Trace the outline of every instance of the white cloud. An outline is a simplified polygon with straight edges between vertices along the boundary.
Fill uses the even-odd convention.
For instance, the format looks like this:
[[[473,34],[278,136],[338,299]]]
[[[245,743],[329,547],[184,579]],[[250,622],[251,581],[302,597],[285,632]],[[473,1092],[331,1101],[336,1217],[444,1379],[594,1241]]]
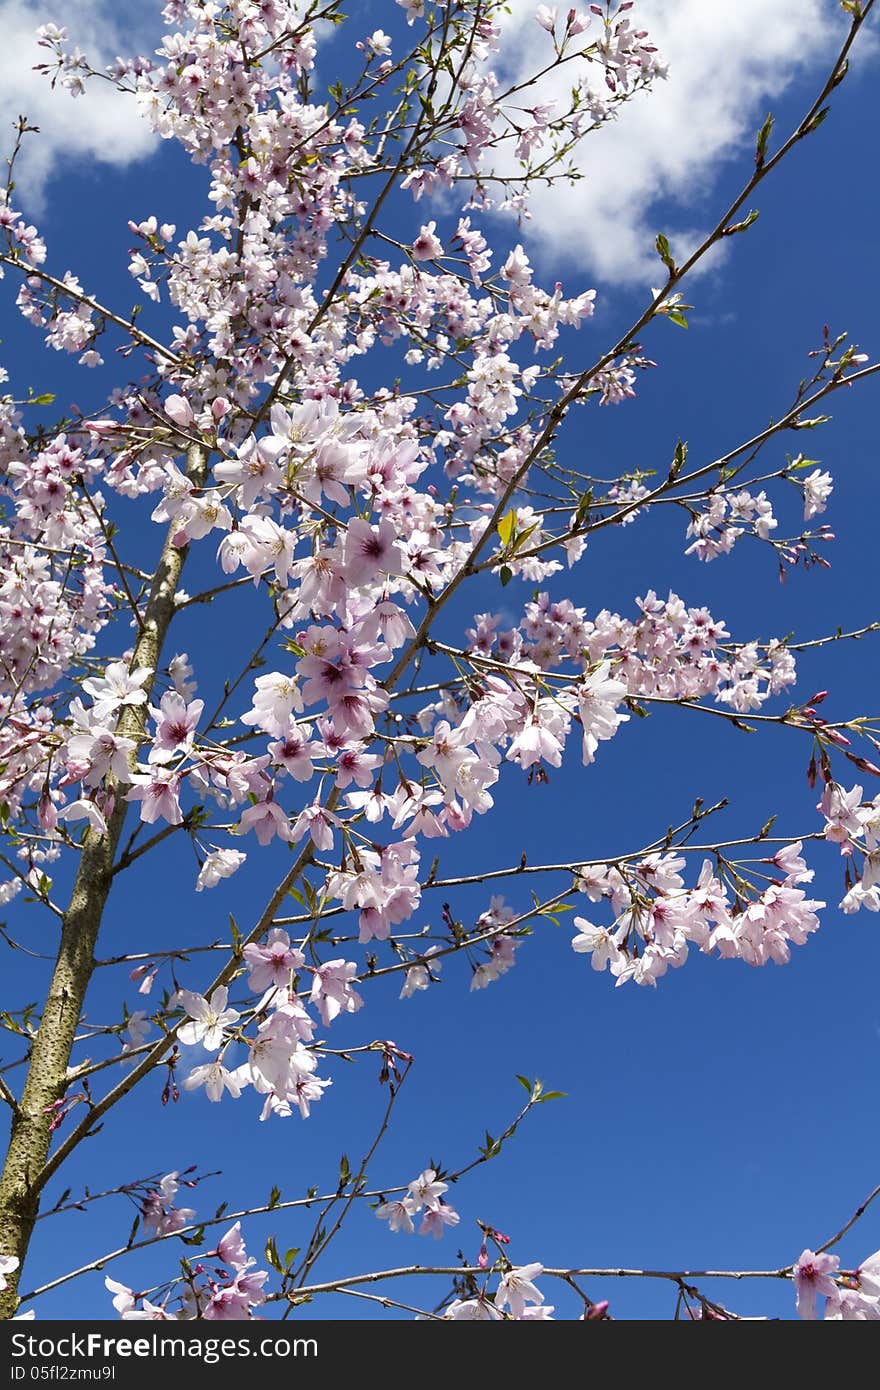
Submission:
[[[786,86],[803,70],[830,67],[846,26],[832,0],[638,0],[632,16],[650,33],[670,65],[669,78],[625,105],[616,121],[585,140],[578,161],[586,177],[573,186],[566,184],[535,194],[527,234],[558,258],[568,259],[605,282],[656,284],[659,264],[652,248],[657,231],[665,231],[679,256],[695,245],[702,222],[708,226],[715,206],[705,203],[723,160],[740,151],[744,169],[751,167],[750,149],[758,126]],[[533,0],[512,0],[512,63],[522,73],[534,62],[536,47],[545,36],[535,23]],[[677,216],[659,226],[652,209],[660,198],[678,203]],[[571,86],[567,74],[559,80],[563,99]]]
[[[15,122],[24,114],[41,132],[27,137],[16,171],[16,201],[33,214],[40,212],[53,171],[82,159],[119,166],[148,155],[156,146],[155,138],[132,98],[116,91],[110,83],[92,79],[84,95],[75,99],[59,85],[53,92],[48,78],[33,71],[33,66],[51,56],[37,44],[35,29],[51,20],[68,28],[70,46],[77,45],[99,70],[119,53],[128,56],[146,47],[142,28],[148,24],[158,34],[158,6],[129,0],[17,0],[0,0],[0,156],[6,156],[12,148]]]

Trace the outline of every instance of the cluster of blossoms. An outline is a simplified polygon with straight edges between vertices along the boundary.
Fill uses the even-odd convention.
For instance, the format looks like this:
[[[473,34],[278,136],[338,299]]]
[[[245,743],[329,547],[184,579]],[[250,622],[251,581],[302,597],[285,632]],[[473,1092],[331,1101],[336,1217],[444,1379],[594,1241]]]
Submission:
[[[536,12],[548,72],[576,58],[568,107],[499,74],[503,6],[399,0],[409,24],[449,20],[442,53],[428,37],[407,59],[417,81],[400,86],[394,39],[379,28],[357,42],[359,73],[344,99],[311,100],[317,36],[295,0],[167,0],[164,38],[154,55],[116,63],[107,75],[137,101],[155,131],[206,170],[209,208],[198,225],[181,230],[160,212],[132,221],[129,269],[153,315],[174,315],[168,346],[103,308],[73,274],[49,275],[42,238],[0,193],[1,262],[22,273],[17,308],[51,348],[100,368],[99,340],[115,323],[146,356],[147,374],[112,393],[102,412],[27,436],[14,398],[0,397],[0,797],[23,871],[0,891],[4,902],[26,885],[48,903],[46,863],[108,841],[113,863],[125,804],[156,834],[183,826],[198,853],[197,891],[215,890],[243,866],[250,846],[299,847],[296,871],[316,910],[356,914],[359,944],[386,943],[409,998],[438,978],[441,946],[394,939],[422,905],[421,841],[450,837],[492,808],[502,776],[547,777],[574,733],[587,766],[644,701],[713,701],[739,716],[761,708],[795,682],[795,660],[783,641],[737,643],[708,610],[648,591],[631,619],[534,588],[513,616],[478,614],[460,649],[437,640],[433,621],[465,578],[543,585],[583,559],[590,497],[555,536],[553,515],[574,505],[538,507],[554,432],[571,404],[631,400],[639,371],[653,365],[633,348],[575,384],[550,357],[568,331],[589,331],[596,291],[542,287],[521,243],[495,258],[479,219],[493,210],[526,216],[530,180],[555,178],[571,142],[608,119],[622,101],[666,72],[662,59],[623,4]],[[317,1030],[363,1007],[356,961],[321,958],[327,934],[310,931],[298,942],[277,924],[248,940],[205,994],[180,987],[155,1015],[127,1014],[121,1060],[135,1066],[155,1023],[188,1060],[183,1089],[237,1099],[248,1086],[263,1098],[262,1117],[307,1115],[328,1086]],[[819,924],[803,888],[812,878],[794,842],[772,858],[773,881],[759,891],[708,859],[691,888],[675,851],[582,869],[576,887],[614,915],[608,928],[577,918],[573,947],[621,982],[651,984],[695,949],[757,964],[784,962]],[[162,658],[161,583],[117,558],[110,512],[143,501],[166,538],[159,577],[196,546],[218,582],[202,600],[233,587],[268,611],[271,632],[217,705],[200,697],[187,655]],[[175,1309],[107,1280],[122,1318],[249,1318],[264,1300],[265,1272],[253,1269],[236,1224],[187,1278]],[[719,487],[692,511],[689,552],[711,560],[747,531],[770,541],[777,526],[769,496]],[[844,903],[880,908],[879,810],[830,782],[822,800],[830,839],[867,857]],[[446,950],[468,949],[478,990],[513,967],[523,919],[496,897],[466,932],[446,914]],[[449,1319],[550,1318],[532,1264],[506,1269],[496,1289],[449,1303]],[[376,1212],[394,1230],[439,1235],[460,1221],[431,1168]],[[180,1174],[138,1193],[144,1230],[157,1239],[184,1229],[195,1213],[175,1206]],[[362,191],[387,175],[416,203],[441,195],[405,227],[381,232]],[[77,95],[93,72],[56,25],[41,29],[47,71]],[[630,523],[651,494],[641,475],[624,474],[596,504]],[[799,1266],[805,1308],[811,1281],[842,1308],[825,1254]],[[833,480],[818,468],[802,481],[806,521],[824,510]],[[133,623],[137,638],[99,652],[98,640],[113,614]],[[847,1291],[872,1304],[871,1261]],[[153,960],[130,973],[147,995],[160,969]],[[396,93],[381,117],[369,115],[382,88]],[[192,601],[179,588],[166,605],[177,617]],[[338,243],[345,250],[335,278],[324,269]],[[414,367],[429,373],[427,389],[408,389]],[[383,352],[390,387],[372,384]],[[0,1257],[0,1289],[19,1261]]]
[[[141,245],[131,270],[155,298],[161,282],[189,325],[175,333],[175,352],[154,353],[155,370],[175,389],[164,395],[158,381],[114,397],[123,420],[93,420],[40,454],[76,453],[78,474],[130,497],[162,490],[152,519],[171,527],[176,545],[212,540],[225,573],[245,573],[273,591],[296,663],[260,676],[243,724],[270,737],[264,754],[221,751],[197,730],[203,707],[174,682],[155,706],[147,702],[155,672],[116,661],[83,685],[86,696],[58,710],[27,764],[30,788],[41,783],[40,829],[52,839],[58,820],[84,819],[99,834],[119,794],[138,804],[143,822],[183,823],[182,797],[243,810],[230,831],[329,849],[352,815],[375,822],[387,814],[403,839],[361,851],[329,881],[329,894],[360,913],[361,940],[384,937],[419,906],[417,834],[446,835],[490,807],[500,759],[557,766],[571,721],[582,724],[586,762],[627,717],[618,707],[626,694],[713,695],[740,710],[751,709],[794,678],[788,654],[745,647],[718,659],[723,628],[671,597],[665,606],[649,595],[638,625],[604,613],[593,623],[569,603],[530,605],[520,635],[491,653],[544,670],[563,653],[585,672],[582,680],[536,701],[529,681],[487,678],[487,693],[451,719],[446,705],[419,716],[431,747],[409,744],[424,771],[382,790],[386,752],[369,751],[389,707],[387,669],[398,653],[410,654],[417,629],[405,610],[441,590],[489,537],[487,514],[466,522],[460,539],[434,485],[419,483],[437,464],[479,493],[497,493],[526,467],[537,429],[510,423],[541,370],[517,364],[511,350],[525,333],[543,350],[593,312],[592,290],[570,299],[538,289],[522,246],[509,253],[492,294],[481,292],[486,245],[469,218],[460,218],[454,236],[472,265],[472,285],[444,269],[436,222],[424,226],[400,267],[377,263],[369,274],[350,272],[345,293],[323,307],[313,285],[331,228],[360,215],[345,176],[371,162],[366,132],[303,102],[296,80],[314,64],[314,38],[286,3],[231,15],[245,52],[269,47],[275,57],[244,81],[239,45],[223,43],[203,6],[173,4],[165,19],[192,27],[166,38],[160,63],[142,59],[113,71],[115,81],[132,84],[156,128],[210,166],[215,214],[175,244],[176,226],[153,216],[131,225]],[[412,397],[380,391],[370,401],[343,368],[375,345],[399,340],[444,361],[452,343],[466,342],[472,358],[463,398],[447,408],[427,438]],[[476,168],[504,113],[485,61],[498,35],[488,20],[481,28],[449,121],[465,142],[444,175]],[[655,52],[624,14],[602,12],[602,34],[585,56],[604,65],[612,94],[661,71]],[[22,307],[41,315],[58,345],[73,347],[59,313],[91,322],[86,296],[72,280],[48,287],[31,275]],[[245,853],[226,844],[209,850],[197,886],[212,887],[242,864]],[[285,779],[304,784],[331,775],[343,807],[298,795],[295,809],[282,804]],[[120,712],[144,705],[154,726],[146,746],[118,732]],[[178,466],[179,451],[192,440],[216,458],[206,479]],[[273,383],[267,433],[259,433],[243,411],[267,381]],[[560,569],[556,561],[512,557],[513,573],[540,580]],[[42,36],[68,79],[85,66],[64,56],[64,35],[50,27]],[[540,544],[544,518],[519,507],[516,527]],[[309,381],[299,400],[278,389],[291,371]],[[569,40],[587,28],[583,15],[564,25]],[[60,542],[83,544],[80,520]],[[430,192],[412,173],[413,192]]]
[[[756,496],[744,489],[736,492],[715,491],[708,496],[706,510],[693,513],[685,535],[692,540],[685,553],[707,562],[730,552],[742,535],[750,535],[772,544],[781,558],[789,564],[795,564],[800,557],[812,553],[807,541],[822,542],[833,540],[833,535],[827,526],[821,526],[817,532],[807,532],[799,540],[782,542],[773,538],[778,525],[771,500],[762,489]],[[804,501],[804,519],[808,521],[826,510],[827,499],[833,489],[833,481],[830,473],[817,469],[800,483]]]
[[[840,905],[845,913],[854,913],[863,907],[872,912],[880,911],[880,794],[869,800],[864,800],[863,788],[857,784],[848,789],[831,779],[824,784],[822,797],[817,807],[825,821],[825,839],[838,845],[847,862],[847,891]],[[854,878],[849,867],[856,864],[856,854],[862,855],[861,867]]]
[[[444,1312],[444,1318],[451,1320],[553,1320],[554,1306],[545,1303],[543,1294],[534,1281],[544,1272],[541,1263],[532,1263],[522,1266],[513,1266],[502,1275],[494,1294],[485,1289],[466,1299],[457,1298],[450,1302]],[[601,1306],[600,1317],[608,1304]]]
[[[166,297],[185,319],[170,350],[154,348],[152,379],[113,394],[108,417],[83,421],[33,454],[11,414],[5,435],[17,533],[51,546],[40,583],[51,583],[52,551],[80,553],[67,646],[64,623],[51,622],[52,659],[42,624],[30,623],[29,649],[8,655],[9,670],[28,670],[6,779],[16,778],[23,815],[35,815],[42,856],[57,853],[76,820],[100,837],[121,797],[136,805],[142,823],[197,827],[216,811],[210,844],[199,840],[198,890],[216,888],[246,861],[241,839],[307,845],[310,854],[338,854],[317,895],[357,915],[360,943],[384,942],[421,907],[420,841],[457,833],[490,808],[507,762],[532,775],[560,766],[568,736],[576,728],[586,765],[629,718],[627,701],[714,699],[740,715],[760,707],[795,681],[794,660],[784,644],[736,644],[708,611],[648,592],[634,621],[539,592],[510,630],[493,614],[479,615],[462,651],[435,655],[471,668],[425,707],[395,706],[398,677],[421,644],[424,611],[484,550],[514,578],[539,583],[560,571],[543,513],[514,503],[506,534],[494,516],[495,499],[526,479],[544,420],[521,417],[545,370],[516,360],[523,339],[543,353],[592,314],[595,294],[541,290],[522,246],[514,246],[495,276],[472,206],[447,235],[431,219],[390,259],[349,268],[343,291],[322,303],[314,287],[331,231],[363,216],[349,175],[368,171],[376,157],[367,129],[304,98],[300,78],[314,66],[315,40],[288,5],[229,7],[237,44],[222,39],[208,10],[182,1],[166,7],[166,21],[190,26],[165,38],[158,63],[142,58],[113,72],[120,86],[131,85],[156,129],[209,167],[213,212],[185,235],[157,215],[129,224],[138,244],[129,268],[153,301]],[[256,678],[238,723],[264,746],[247,750],[219,741],[183,655],[160,674],[130,653],[89,672],[72,699],[29,705],[23,695],[57,681],[93,642],[114,591],[108,584],[99,482],[127,499],[153,496],[152,517],[178,548],[208,542],[223,574],[247,578],[273,599],[282,649]],[[218,1054],[189,1072],[185,1087],[204,1086],[212,1101],[251,1085],[266,1098],[262,1114],[306,1114],[330,1081],[316,1076],[313,1008],[325,1023],[360,1006],[355,963],[337,958],[312,967],[311,993],[298,993],[305,956],[279,927],[246,951],[250,990],[264,998],[243,1013],[229,1008],[225,985],[205,997],[182,989],[180,1043]],[[689,892],[671,860],[652,882],[647,863],[626,882],[612,869],[600,888],[618,919],[593,955],[623,980],[651,981],[686,955],[688,943],[752,961],[780,960],[817,925],[796,873],[749,904],[732,901],[708,868]],[[401,180],[417,199],[476,170],[508,118],[488,61],[499,35],[490,19],[480,23],[448,117],[462,148],[426,157]],[[3,223],[30,268],[19,303],[56,346],[80,352],[99,315],[75,280],[41,281],[37,246],[11,211]],[[407,392],[366,391],[347,370],[378,344],[434,368],[467,349],[461,388],[428,416]],[[602,67],[611,99],[663,71],[655,52],[623,12],[600,14],[601,35],[582,52]],[[518,939],[513,911],[495,899],[469,935],[478,950],[471,985],[478,990],[511,968]],[[408,997],[437,977],[436,948],[404,948],[395,943]],[[741,493],[712,502],[769,534],[773,521],[767,497]],[[559,23],[550,11],[539,20],[560,53],[589,27],[584,14]],[[42,40],[62,65],[62,80],[85,74],[84,60],[66,60],[62,33],[46,30]],[[365,81],[380,81],[387,35],[364,44]],[[127,1021],[126,1059],[149,1035],[141,1010]],[[632,507],[646,490],[636,480],[613,487],[615,504]],[[831,483],[818,473],[807,480],[811,508],[822,508]],[[266,49],[273,58],[245,77],[241,55]],[[563,546],[569,567],[582,557],[585,542],[574,533]],[[519,122],[517,139],[536,152],[545,136]],[[442,501],[435,477],[455,478],[457,502]],[[152,963],[134,971],[145,994],[157,975]],[[247,1046],[247,1061],[227,1066],[227,1048]],[[633,371],[623,360],[606,369],[619,384]],[[609,378],[590,387],[612,400],[616,389]],[[56,593],[40,597],[44,612],[59,608]],[[458,271],[451,250],[463,251],[469,274]]]
[[[460,1216],[451,1206],[442,1200],[442,1194],[448,1190],[448,1184],[439,1181],[435,1170],[427,1169],[408,1185],[407,1195],[398,1200],[384,1201],[376,1208],[376,1217],[388,1221],[390,1231],[411,1234],[415,1231],[413,1218],[423,1211],[422,1221],[419,1226],[419,1235],[432,1235],[438,1239],[442,1236],[445,1228],[457,1226]]]
[[[99,634],[115,609],[118,591],[106,566],[108,554],[101,514],[104,501],[96,485],[100,469],[62,433],[31,457],[18,409],[10,396],[0,396],[0,798],[8,819],[26,818],[36,800],[48,805],[50,768],[59,741],[57,685],[89,660]],[[46,864],[58,856],[58,847],[50,843],[21,844],[16,854],[23,863],[21,877],[0,885],[0,901],[8,902],[26,881],[35,888]]]
[[[164,1176],[155,1188],[151,1188],[144,1194],[141,1205],[142,1228],[145,1233],[161,1237],[175,1232],[190,1224],[195,1214],[195,1210],[174,1206],[174,1200],[180,1188],[179,1174],[175,1171]]]
[[[572,942],[574,951],[590,955],[593,970],[609,970],[618,985],[631,981],[653,985],[669,969],[685,964],[691,945],[706,954],[717,951],[720,957],[740,959],[753,966],[788,963],[791,945],[803,945],[820,924],[815,913],[826,904],[808,898],[798,885],[814,878],[801,856],[802,843],[795,841],[764,862],[781,877],[753,895],[741,878],[734,879],[734,897],[711,860],[705,859],[695,886],[687,888],[681,873],[686,858],[674,853],[655,853],[621,867],[594,864],[582,869],[576,886],[594,902],[608,901],[615,917],[612,927],[600,927],[578,916],[573,919],[579,930]]]
[[[636,601],[641,614],[635,622],[604,609],[592,620],[569,600],[554,601],[544,592],[526,606],[518,627],[498,632],[501,620],[496,614],[477,615],[476,626],[468,631],[469,651],[517,666],[517,670],[548,672],[567,660],[586,672],[584,680],[561,695],[579,700],[610,674],[618,690],[609,690],[604,700],[616,705],[627,696],[683,700],[711,697],[740,714],[756,709],[794,683],[797,671],[793,654],[781,643],[772,641],[763,649],[756,643],[733,644],[723,621],[716,621],[706,608],[690,608],[673,592],[664,601],[652,590]]]
[[[242,1235],[240,1222],[236,1222],[219,1241],[216,1249],[192,1265],[185,1279],[174,1281],[160,1303],[109,1277],[104,1282],[112,1296],[112,1304],[122,1320],[190,1320],[243,1321],[258,1315],[253,1311],[265,1302],[264,1286],[269,1276],[267,1271],[255,1269],[256,1259],[248,1256]],[[179,1283],[184,1285],[178,1300],[170,1304]]]
[[[694,517],[687,529],[687,536],[694,538],[686,553],[696,555],[699,560],[710,561],[720,555],[729,553],[738,539],[748,530],[762,540],[769,540],[778,525],[770,500],[763,490],[755,496],[745,490],[729,495],[722,492],[712,493],[708,510]]]
[[[316,1023],[297,992],[298,970],[310,969],[313,978],[308,1000],[326,1028],[341,1014],[359,1011],[364,1002],[353,986],[357,971],[355,964],[338,959],[307,969],[302,951],[292,946],[286,931],[274,928],[263,943],[245,947],[249,987],[263,994],[251,1017],[255,1024],[254,1036],[247,1038],[241,1012],[228,1006],[228,989],[219,985],[208,998],[184,990],[178,991],[177,1000],[189,1019],[178,1030],[179,1041],[187,1048],[201,1046],[205,1051],[218,1053],[214,1061],[196,1065],[183,1082],[188,1091],[204,1086],[209,1100],[218,1102],[226,1090],[235,1100],[249,1084],[265,1098],[261,1118],[271,1115],[289,1116],[295,1106],[304,1119],[310,1115],[310,1107],[332,1082],[317,1076],[318,1058],[312,1044]],[[248,1046],[247,1060],[234,1068],[225,1066],[226,1051],[238,1041]]]
[[[793,1275],[798,1315],[810,1321],[818,1317],[817,1298],[824,1297],[824,1319],[829,1320],[880,1320],[880,1251],[876,1252],[861,1263],[856,1270],[845,1274],[840,1269],[839,1256],[804,1249],[794,1268]]]

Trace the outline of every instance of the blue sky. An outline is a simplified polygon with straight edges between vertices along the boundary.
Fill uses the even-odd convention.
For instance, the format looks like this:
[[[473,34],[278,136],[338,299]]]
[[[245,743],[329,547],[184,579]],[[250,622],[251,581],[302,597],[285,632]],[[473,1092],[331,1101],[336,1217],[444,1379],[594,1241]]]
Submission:
[[[497,1135],[521,1103],[515,1074],[537,1075],[567,1098],[539,1108],[504,1154],[449,1193],[463,1221],[441,1244],[390,1235],[364,1207],[317,1268],[319,1277],[477,1253],[477,1217],[510,1234],[516,1263],[667,1268],[772,1268],[827,1239],[878,1181],[878,919],[841,915],[842,864],[833,847],[812,848],[816,896],[828,900],[821,931],[781,970],[695,958],[653,990],[615,989],[570,950],[571,928],[543,923],[520,950],[518,967],[487,990],[470,994],[466,962],[447,962],[442,986],[399,1004],[396,985],[371,985],[364,1012],[334,1028],[334,1046],[390,1036],[417,1059],[370,1175],[374,1186],[410,1180],[434,1157],[451,1168],[469,1161],[487,1128]],[[759,191],[760,221],[686,297],[697,306],[687,333],[660,320],[643,339],[659,368],[641,379],[638,400],[618,409],[579,411],[562,439],[560,458],[603,460],[596,473],[667,466],[677,438],[688,439],[692,460],[714,458],[782,413],[827,322],[875,352],[880,293],[876,268],[877,180],[867,176],[864,152],[877,144],[876,69],[863,64],[834,96],[831,119]],[[687,816],[695,797],[731,800],[706,837],[748,834],[775,813],[780,834],[819,828],[805,774],[809,743],[792,730],[740,734],[723,721],[676,709],[631,721],[588,769],[575,762],[534,787],[510,768],[494,811],[441,851],[445,875],[517,863],[585,859],[637,848]],[[683,519],[660,507],[623,531],[603,531],[571,579],[561,575],[552,587],[588,608],[632,612],[634,598],[652,587],[709,607],[737,637],[816,636],[877,618],[869,562],[876,548],[877,385],[834,396],[831,425],[805,441],[836,479],[828,519],[837,534],[830,571],[793,572],[781,586],[769,551],[747,544],[706,568],[684,554]],[[274,1182],[290,1197],[333,1183],[341,1151],[358,1158],[373,1135],[383,1103],[372,1062],[333,1071],[334,1086],[310,1119],[257,1124],[254,1096],[212,1107],[199,1094],[163,1110],[158,1079],[110,1116],[101,1137],[83,1145],[60,1186],[93,1188],[192,1164],[224,1170],[193,1196],[200,1215],[265,1199]],[[184,228],[201,214],[200,179],[165,145],[145,159],[113,168],[69,151],[31,185],[54,272],[70,268],[120,306],[132,303],[126,222],[153,213]],[[122,877],[109,906],[101,953],[191,944],[223,934],[228,911],[247,923],[281,860],[256,852],[229,887],[193,898],[194,862],[170,849]],[[28,1288],[125,1241],[132,1212],[120,1198],[41,1223],[24,1282]],[[112,378],[75,372],[18,319],[3,286],[2,353],[14,382],[91,408]],[[878,649],[870,639],[801,658],[796,698],[829,687],[829,717],[877,711]],[[672,170],[663,197],[637,212],[649,232],[707,224],[742,181],[752,159],[749,139],[732,159],[695,158],[695,196],[686,203]],[[193,654],[203,695],[231,668],[230,645],[254,645],[245,599],[183,620],[173,646]],[[599,312],[570,350],[590,353],[615,340],[645,302],[638,261],[603,252]],[[673,1305],[667,1286],[622,1281],[586,1286],[619,1316],[663,1317]],[[784,133],[807,108],[832,50],[824,60],[778,67],[791,81],[770,103]],[[40,1302],[42,1317],[107,1316],[102,1275],[92,1274]],[[530,247],[552,284],[560,255],[567,294],[596,282],[592,266],[549,244],[539,214]],[[793,1316],[791,1288],[747,1284],[715,1291],[738,1311]],[[173,1270],[174,1244],[117,1265],[112,1272],[141,1288]],[[89,1001],[90,1017],[116,1018],[122,986],[130,1009],[140,1004],[127,980],[104,970]],[[485,590],[447,615],[447,632],[460,632],[470,611],[524,602],[513,586],[503,594]],[[880,1247],[880,1212],[870,1215],[840,1248],[844,1266]],[[253,1221],[253,1253],[273,1231],[280,1249],[303,1243],[304,1220]],[[488,891],[460,888],[448,897],[458,918],[486,908]],[[37,996],[42,967],[19,959],[16,1001]],[[342,1299],[315,1306],[317,1316],[372,1316],[364,1304]],[[773,76],[746,113],[750,130],[761,124]],[[156,530],[136,522],[134,551],[147,556]],[[28,928],[31,949],[51,948],[46,923]],[[207,551],[185,576],[188,589],[211,570]],[[837,12],[803,1],[804,27]],[[442,894],[426,895],[419,918],[437,921]],[[803,435],[771,446],[769,462],[805,444]],[[364,30],[384,22],[391,6],[373,2]],[[521,910],[528,889],[514,883],[507,898]],[[556,1296],[561,1317],[578,1313],[572,1302]],[[195,965],[181,981],[196,988],[203,978]],[[604,210],[606,236],[613,236],[613,208]],[[797,517],[796,495],[780,514]]]

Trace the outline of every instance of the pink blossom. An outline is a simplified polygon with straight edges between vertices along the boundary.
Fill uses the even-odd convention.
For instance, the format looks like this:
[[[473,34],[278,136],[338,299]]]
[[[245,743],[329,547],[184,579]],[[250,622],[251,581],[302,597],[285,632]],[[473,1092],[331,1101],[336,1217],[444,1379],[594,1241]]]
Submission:
[[[500,1309],[508,1306],[511,1316],[516,1319],[522,1317],[526,1304],[543,1304],[544,1295],[533,1282],[543,1271],[543,1264],[533,1263],[524,1266],[512,1268],[502,1276],[495,1298],[495,1304]]]
[[[221,880],[229,877],[235,873],[247,857],[245,853],[231,849],[220,849],[213,852],[207,856],[200,870],[196,884],[196,891],[200,891],[217,886]]]
[[[247,1078],[243,1078],[239,1068],[231,1072],[219,1061],[196,1066],[182,1082],[183,1090],[192,1091],[204,1086],[208,1100],[218,1104],[226,1090],[234,1100],[239,1098],[243,1087],[247,1082]]]
[[[440,1202],[434,1206],[428,1207],[425,1211],[419,1229],[419,1235],[431,1235],[436,1239],[441,1239],[446,1228],[456,1226],[460,1220],[459,1213],[447,1204]]]
[[[393,1232],[403,1231],[407,1234],[413,1234],[414,1226],[412,1218],[417,1208],[410,1198],[406,1197],[401,1200],[396,1200],[389,1202],[384,1202],[377,1208],[376,1213],[377,1218],[387,1220],[389,1224],[389,1230]]]
[[[809,1249],[805,1249],[794,1266],[793,1277],[795,1286],[797,1311],[801,1318],[810,1320],[817,1318],[816,1298],[820,1295],[827,1297],[835,1296],[837,1286],[831,1276],[839,1269],[839,1257],[827,1254],[817,1254]]]
[[[250,830],[254,831],[261,846],[268,844],[276,835],[283,840],[292,840],[292,833],[289,819],[282,809],[274,800],[267,799],[245,809],[241,817],[238,827],[240,833],[246,833]]]
[[[192,1021],[181,1026],[178,1031],[178,1038],[185,1046],[193,1046],[201,1043],[206,1050],[215,1051],[222,1046],[226,1028],[236,1023],[240,1016],[235,1009],[227,1008],[228,990],[225,986],[218,986],[207,1001],[203,996],[184,990],[178,991],[178,1000]]]
[[[204,707],[204,701],[196,700],[189,704],[175,691],[169,691],[162,696],[159,709],[150,709],[157,726],[153,747],[150,753],[150,762],[168,762],[175,753],[189,753],[192,747],[194,734]]]
[[[162,767],[156,767],[148,774],[137,774],[132,777],[132,785],[126,797],[128,801],[141,801],[140,820],[146,823],[153,823],[159,819],[163,819],[172,825],[182,824],[183,816],[179,802],[180,779],[174,772]]]
[[[356,518],[348,524],[345,545],[345,564],[347,581],[354,587],[362,585],[380,575],[399,574],[403,568],[403,557],[395,528],[390,521],[381,521],[375,530],[366,522]]]
[[[289,983],[291,973],[301,968],[305,961],[301,951],[292,947],[287,932],[280,928],[272,928],[263,944],[250,943],[244,947],[244,958],[249,968],[248,984],[256,992],[262,992],[271,986],[284,987]]]
[[[290,833],[290,840],[296,844],[307,832],[316,848],[329,851],[333,845],[333,830],[341,823],[335,814],[316,802],[304,808],[296,819]]]
[[[436,222],[432,221],[422,227],[412,247],[413,258],[418,261],[432,260],[443,255],[443,246],[435,234]]]
[[[353,982],[357,975],[357,966],[353,963],[338,959],[327,962],[315,970],[310,996],[312,1002],[318,1009],[326,1027],[343,1012],[353,1013],[363,1006],[363,1000],[353,987]]]

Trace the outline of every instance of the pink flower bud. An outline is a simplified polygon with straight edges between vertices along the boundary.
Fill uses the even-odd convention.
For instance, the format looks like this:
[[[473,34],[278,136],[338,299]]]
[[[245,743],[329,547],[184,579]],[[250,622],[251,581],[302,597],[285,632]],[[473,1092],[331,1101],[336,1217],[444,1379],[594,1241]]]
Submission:
[[[176,394],[168,397],[164,404],[165,414],[176,424],[183,427],[192,423],[194,419],[194,414],[190,403],[182,396]]]
[[[873,775],[880,776],[880,769],[873,763],[858,754],[847,753],[846,756],[859,770]]]
[[[830,728],[826,726],[824,731],[825,736],[831,741],[837,745],[847,747],[851,746],[851,741],[845,736],[837,730]]]

